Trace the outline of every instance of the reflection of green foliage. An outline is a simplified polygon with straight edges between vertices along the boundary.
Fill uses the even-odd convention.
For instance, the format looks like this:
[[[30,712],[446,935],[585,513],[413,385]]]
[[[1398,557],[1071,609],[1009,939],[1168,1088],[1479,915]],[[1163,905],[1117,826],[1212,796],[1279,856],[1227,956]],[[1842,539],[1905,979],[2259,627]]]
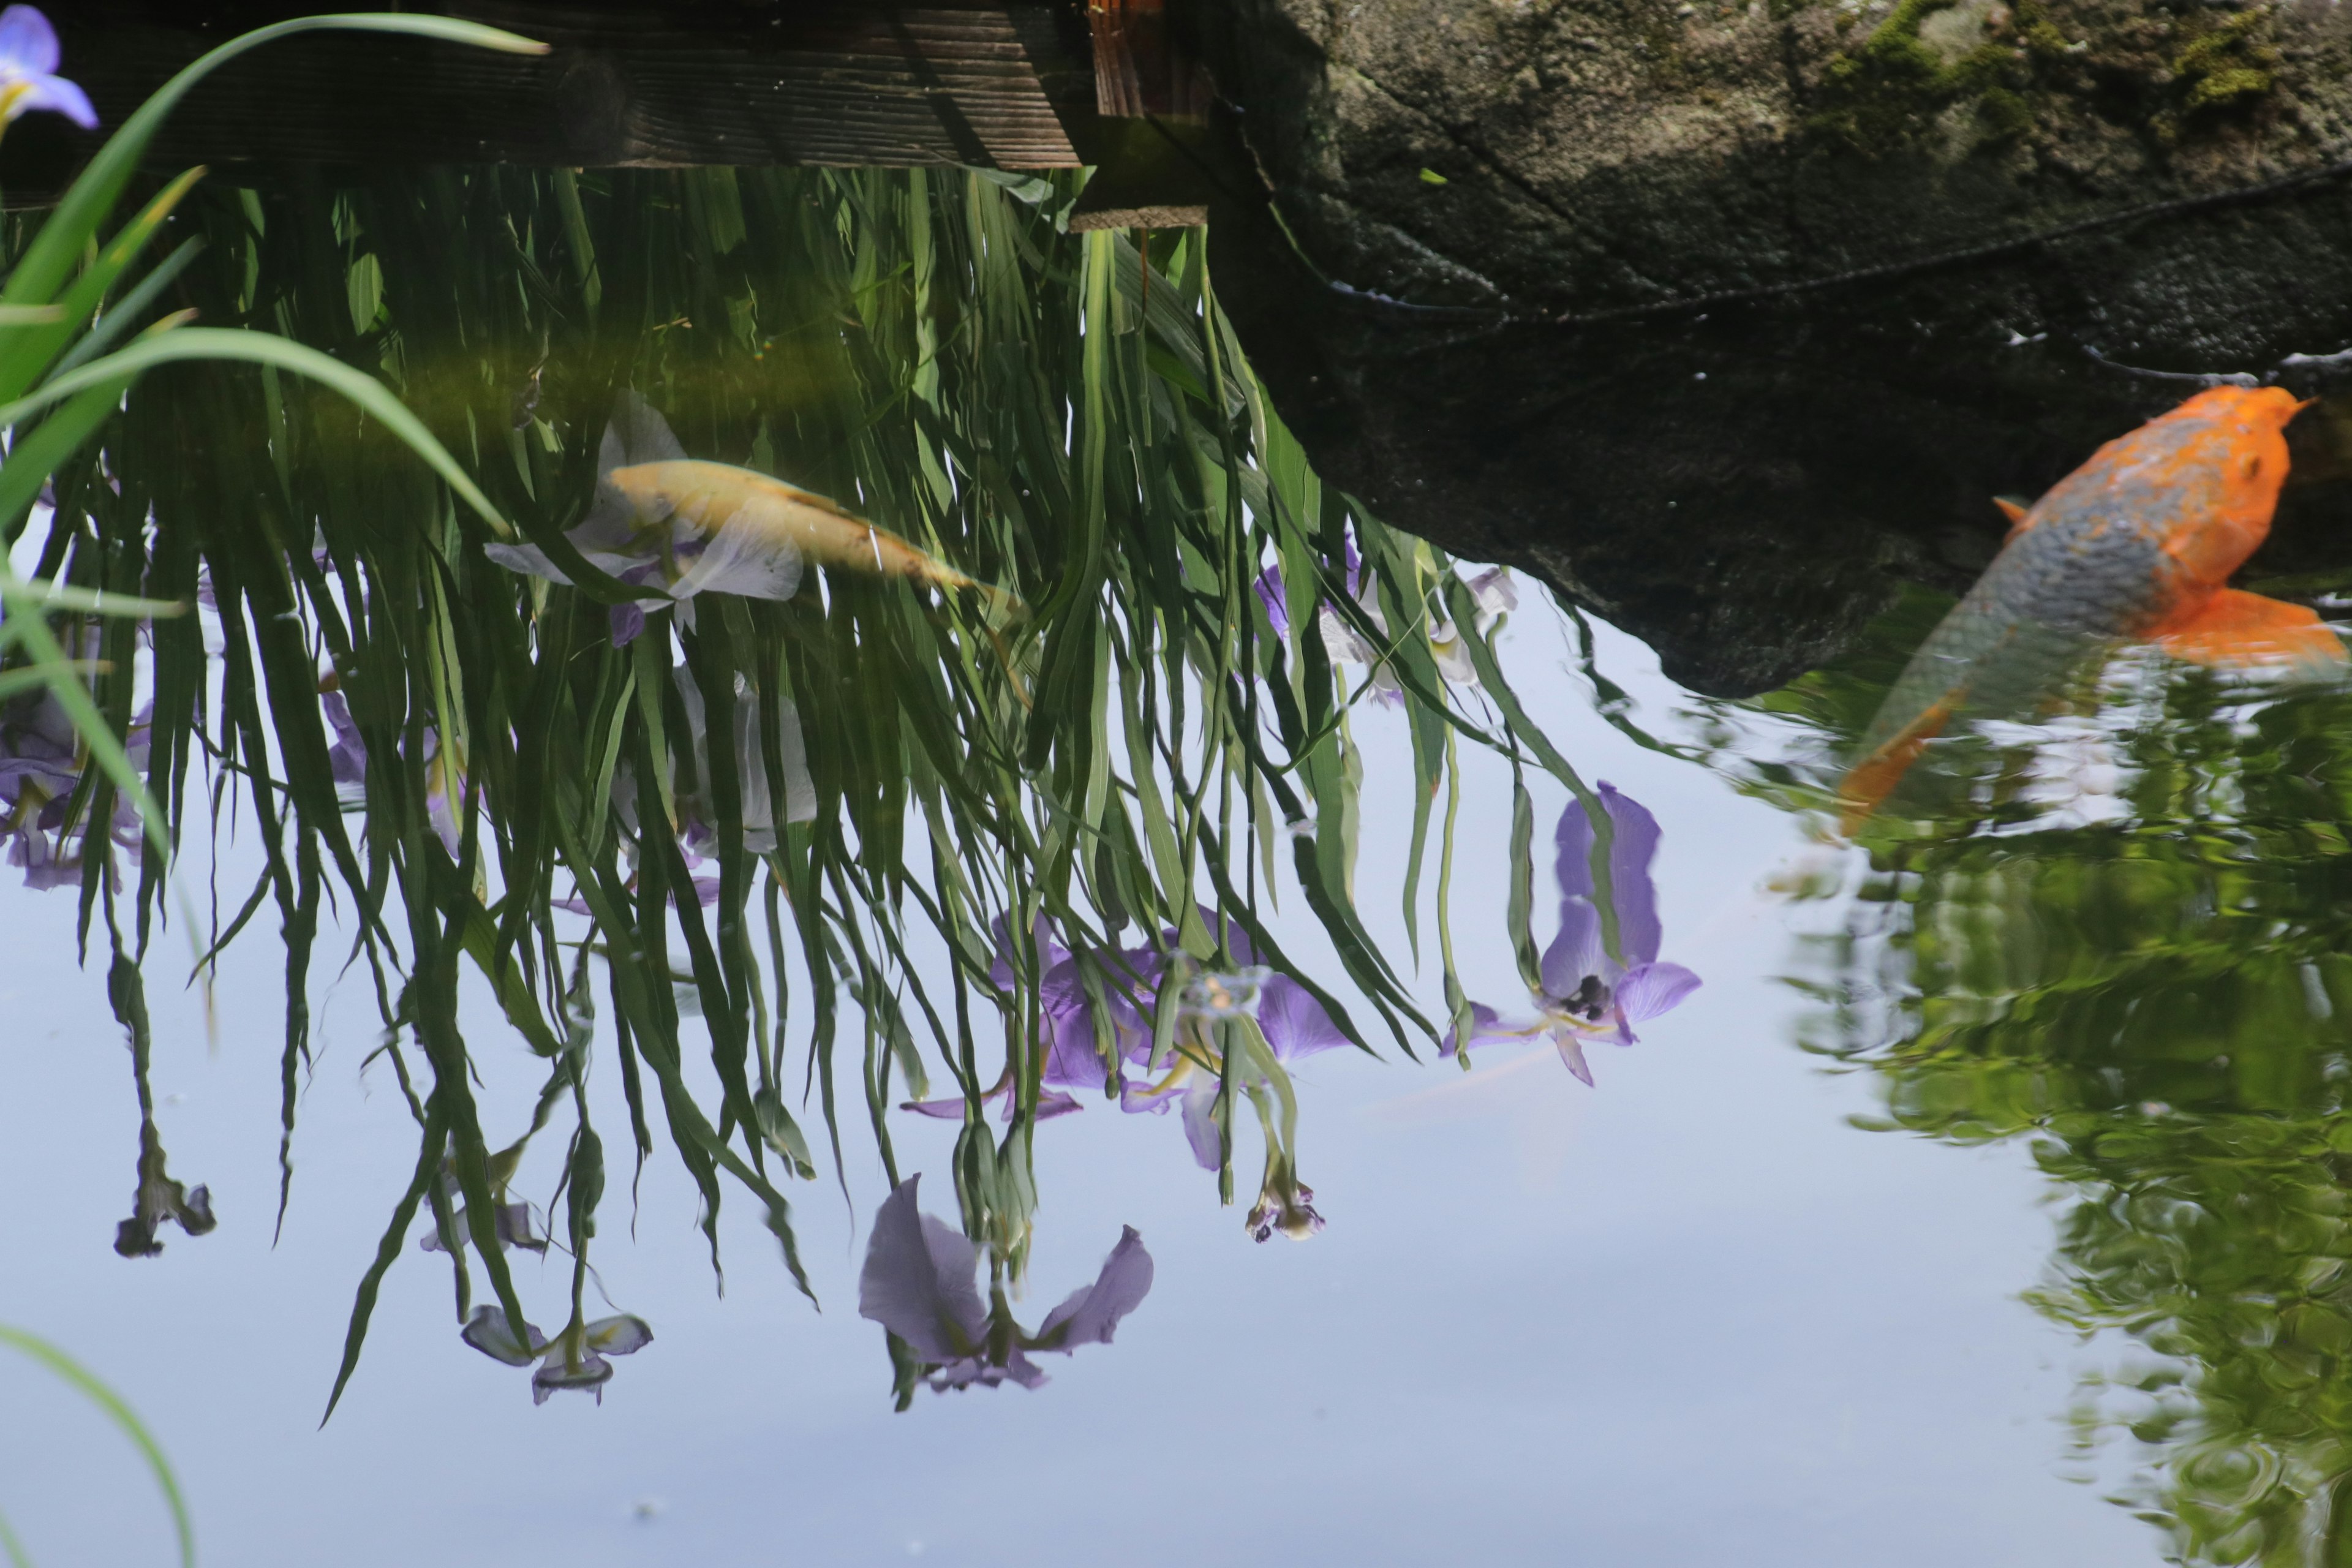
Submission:
[[[1817,1048],[1867,1066],[1881,1077],[1888,1126],[1965,1143],[2024,1135],[2074,1199],[2049,1276],[2030,1299],[2084,1331],[2123,1331],[2156,1358],[2094,1383],[2083,1417],[2086,1440],[2127,1432],[2147,1461],[2132,1499],[2169,1531],[2182,1560],[2200,1563],[2352,1563],[2352,695],[2337,689],[2250,693],[2181,666],[2106,687],[2106,735],[2122,768],[2120,822],[2061,827],[2003,791],[2021,759],[1983,744],[1955,744],[1933,766],[1965,775],[1871,827],[1874,862],[1843,934],[1828,941],[1824,995],[1832,1003]],[[1850,738],[1937,606],[1922,598],[1897,610],[1862,657],[1759,704]],[[1748,784],[1791,805],[1818,805],[1819,775],[1801,767]],[[1940,817],[1917,802],[1957,798],[1962,807]]]
[[[630,592],[573,566],[574,589],[494,566],[482,523],[345,405],[271,373],[193,364],[153,370],[94,445],[60,469],[42,574],[80,587],[217,598],[226,646],[213,686],[194,624],[155,624],[150,783],[178,832],[206,818],[198,760],[236,783],[265,865],[225,936],[274,905],[290,949],[282,1102],[289,1143],[308,1040],[303,977],[332,886],[377,976],[390,1061],[422,1134],[417,1163],[359,1295],[342,1373],[354,1364],[381,1279],[425,1208],[469,1291],[467,1246],[511,1322],[523,1321],[497,1226],[528,1142],[568,1107],[569,1245],[584,1252],[605,1174],[584,1091],[598,1026],[588,952],[605,958],[608,1037],[642,1162],[662,1126],[700,1190],[714,1247],[722,1193],[748,1190],[796,1270],[784,1185],[814,1164],[788,1101],[814,1100],[842,1169],[843,1099],[864,1115],[895,1182],[887,1111],[942,1069],[970,1107],[955,1166],[965,1226],[1017,1272],[1034,1202],[1026,1159],[1043,1076],[1035,921],[1087,953],[1139,943],[1228,968],[1231,930],[1295,974],[1260,916],[1281,855],[1391,1038],[1430,1032],[1353,908],[1358,761],[1348,714],[1364,682],[1329,655],[1318,619],[1352,531],[1376,585],[1377,606],[1331,595],[1405,687],[1419,807],[1406,855],[1412,889],[1454,736],[1567,763],[1517,718],[1445,559],[1322,486],[1265,400],[1219,311],[1199,237],[1162,237],[1149,260],[1121,236],[1065,232],[1072,184],[965,172],[701,170],[581,175],[499,168],[380,175],[345,186],[200,191],[180,213],[206,247],[173,287],[211,322],[266,326],[389,382],[525,537],[554,548],[588,502],[604,426],[625,389],[648,397],[695,456],[752,466],[833,497],[1034,609],[833,568],[782,603],[707,595],[693,630],[612,646],[606,606]],[[470,967],[549,1074],[527,1129],[503,1147],[474,1090],[454,995]],[[740,788],[753,768],[785,799],[779,718],[789,701],[803,731],[817,813],[755,843]],[[1509,723],[1490,729],[1449,697],[1427,634],[1450,615]],[[733,705],[755,704],[768,744],[728,767],[696,751],[671,665],[682,654],[715,737],[734,734]],[[321,681],[345,697],[367,751],[362,816],[349,822],[331,773]],[[142,937],[167,871],[152,856],[126,885],[93,853],[83,867],[83,914],[133,905]],[[133,625],[106,624],[91,693],[119,727],[132,712]],[[720,887],[706,913],[679,847],[695,800]],[[586,950],[560,942],[550,904],[576,888],[600,929]],[[1290,633],[1279,637],[1252,584],[1269,560],[1283,565]],[[1000,1140],[981,1110],[1001,1053],[1017,1115]],[[715,1095],[694,1082],[680,997],[707,1027]],[[436,833],[436,786],[475,806],[451,848]],[[1351,1036],[1369,1033],[1308,975]],[[990,976],[1009,931],[1012,985]]]

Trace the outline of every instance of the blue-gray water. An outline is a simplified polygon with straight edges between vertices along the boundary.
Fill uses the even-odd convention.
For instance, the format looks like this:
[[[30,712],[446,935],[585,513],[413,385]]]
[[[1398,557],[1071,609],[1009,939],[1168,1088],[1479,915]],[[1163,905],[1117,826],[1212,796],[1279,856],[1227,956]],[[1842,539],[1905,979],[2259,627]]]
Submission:
[[[171,932],[151,965],[160,1122],[176,1176],[211,1184],[221,1228],[127,1262],[108,1245],[128,1202],[136,1127],[129,1059],[98,973],[75,968],[69,893],[0,892],[0,1315],[83,1356],[148,1418],[184,1478],[205,1563],[222,1568],[321,1564],[1169,1563],[2141,1564],[2159,1557],[2159,1538],[2073,1471],[2064,1419],[2085,1351],[2017,1299],[2048,1264],[2047,1184],[2014,1143],[1973,1150],[1852,1128],[1872,1091],[1796,1048],[1795,921],[1833,923],[1835,907],[1789,905],[1759,886],[1774,870],[1816,855],[1792,819],[1690,764],[1639,749],[1596,719],[1547,611],[1533,609],[1503,639],[1528,708],[1590,777],[1610,778],[1657,814],[1665,950],[1706,983],[1631,1050],[1594,1048],[1597,1091],[1573,1082],[1547,1047],[1481,1054],[1477,1071],[1329,1052],[1301,1070],[1303,1171],[1330,1226],[1311,1242],[1253,1245],[1173,1123],[1096,1105],[1042,1128],[1029,1320],[1089,1277],[1126,1223],[1143,1232],[1159,1281],[1109,1347],[1045,1358],[1050,1385],[933,1395],[894,1415],[880,1331],[856,1315],[856,1262],[885,1180],[849,1109],[850,1215],[828,1169],[793,1196],[822,1314],[799,1298],[745,1205],[726,1212],[726,1294],[714,1290],[688,1183],[666,1153],[648,1163],[629,1243],[624,1165],[615,1171],[596,1263],[614,1302],[651,1321],[657,1342],[622,1363],[601,1406],[570,1394],[534,1409],[525,1382],[457,1342],[445,1264],[408,1247],[383,1294],[360,1373],[331,1425],[318,1430],[353,1289],[415,1157],[415,1129],[387,1067],[359,1070],[377,1029],[363,976],[344,977],[323,1006],[323,1053],[306,1088],[285,1234],[273,1249],[282,958],[265,928],[229,952],[210,1046],[198,1002],[164,982],[186,949]],[[43,1563],[167,1562],[168,1522],[129,1445],[46,1373],[0,1359],[0,1505]],[[1469,989],[1508,1010],[1522,994],[1501,928],[1507,780],[1490,766],[1465,799],[1455,910]],[[1374,710],[1356,721],[1369,757],[1361,907],[1392,911],[1409,765],[1401,720]],[[495,1143],[537,1087],[538,1066],[468,994]],[[950,1127],[897,1117],[901,1161],[944,1213]],[[1603,664],[1654,712],[1674,699],[1643,649],[1603,632]],[[556,1321],[566,1266],[523,1259],[520,1288]],[[1279,931],[1309,965],[1334,972],[1295,900]],[[625,1125],[610,1067],[593,1086],[607,1129]],[[249,856],[225,854],[222,899],[243,896]],[[342,955],[321,940],[320,984]],[[551,1171],[521,1184],[543,1203]]]

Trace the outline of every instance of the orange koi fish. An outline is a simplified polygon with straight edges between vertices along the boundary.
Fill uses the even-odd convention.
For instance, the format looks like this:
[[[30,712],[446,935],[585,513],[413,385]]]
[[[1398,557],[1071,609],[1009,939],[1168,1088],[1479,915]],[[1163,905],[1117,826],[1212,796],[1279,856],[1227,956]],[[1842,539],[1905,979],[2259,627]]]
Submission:
[[[2312,610],[2223,585],[2267,535],[2289,458],[2282,429],[2304,405],[2281,388],[2214,387],[2107,445],[2028,509],[1999,501],[2015,525],[1997,559],[1914,655],[1864,736],[1838,792],[1848,833],[1893,791],[1919,752],[1958,713],[2018,711],[2103,642],[2141,640],[2177,658],[2221,668],[2292,666],[2311,673],[2338,673],[2348,663],[2343,644]]]

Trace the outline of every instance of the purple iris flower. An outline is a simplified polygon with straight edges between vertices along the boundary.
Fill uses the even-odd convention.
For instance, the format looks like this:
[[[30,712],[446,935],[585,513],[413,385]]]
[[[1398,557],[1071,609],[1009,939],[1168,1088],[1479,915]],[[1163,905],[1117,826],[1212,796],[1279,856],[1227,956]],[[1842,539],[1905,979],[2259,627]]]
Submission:
[[[1034,1334],[1013,1321],[1002,1288],[992,1288],[990,1304],[983,1308],[976,1280],[978,1248],[961,1231],[917,1209],[918,1174],[898,1184],[877,1214],[860,1279],[860,1315],[881,1324],[910,1347],[935,1391],[1013,1382],[1032,1389],[1049,1380],[1025,1352],[1042,1350],[1071,1354],[1082,1344],[1110,1343],[1118,1323],[1141,1302],[1153,1283],[1154,1265],[1134,1227],[1127,1226],[1092,1284],[1075,1292],[1051,1311]]]
[[[576,1325],[549,1341],[537,1327],[526,1321],[518,1334],[501,1307],[478,1306],[459,1335],[467,1343],[504,1364],[519,1367],[539,1363],[532,1378],[533,1404],[543,1404],[553,1392],[569,1389],[593,1393],[600,1405],[603,1387],[614,1373],[608,1357],[633,1353],[654,1341],[649,1324],[632,1314],[620,1314]]]
[[[1533,1021],[1505,1021],[1491,1006],[1475,1005],[1471,1047],[1496,1041],[1549,1037],[1571,1073],[1589,1086],[1594,1082],[1581,1047],[1586,1038],[1605,1039],[1623,1047],[1636,1042],[1633,1024],[1669,1012],[1702,984],[1699,977],[1682,965],[1658,960],[1661,929],[1650,869],[1662,833],[1650,811],[1603,781],[1598,792],[1613,827],[1610,871],[1622,964],[1605,952],[1591,870],[1592,826],[1582,805],[1571,802],[1558,824],[1556,874],[1561,894],[1559,931],[1541,957],[1540,988],[1534,996],[1540,1013]],[[1456,1044],[1450,1035],[1442,1049],[1451,1055]]]
[[[79,86],[54,74],[60,61],[60,47],[51,25],[41,12],[31,5],[13,5],[0,12],[0,105],[5,105],[5,121],[11,121],[30,110],[59,112],[86,130],[98,128],[99,119],[89,99]]]

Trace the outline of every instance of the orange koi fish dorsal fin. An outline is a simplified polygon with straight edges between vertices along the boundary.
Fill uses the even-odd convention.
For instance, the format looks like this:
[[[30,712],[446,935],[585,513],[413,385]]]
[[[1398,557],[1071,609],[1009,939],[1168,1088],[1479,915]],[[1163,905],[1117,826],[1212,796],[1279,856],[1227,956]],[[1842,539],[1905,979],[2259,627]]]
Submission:
[[[1840,832],[1849,837],[1892,793],[1929,741],[1939,734],[1954,710],[1957,692],[1931,705],[1903,731],[1851,767],[1840,783],[1837,795],[1841,809]]]
[[[2011,523],[2011,538],[2026,529],[2029,508],[2024,504],[2007,497],[1998,496],[1992,498],[1994,504]]]
[[[2336,673],[2350,664],[2342,640],[2309,608],[2233,589],[2220,589],[2189,614],[2167,620],[2150,638],[2168,657],[2217,668],[2293,666],[2315,674]]]

